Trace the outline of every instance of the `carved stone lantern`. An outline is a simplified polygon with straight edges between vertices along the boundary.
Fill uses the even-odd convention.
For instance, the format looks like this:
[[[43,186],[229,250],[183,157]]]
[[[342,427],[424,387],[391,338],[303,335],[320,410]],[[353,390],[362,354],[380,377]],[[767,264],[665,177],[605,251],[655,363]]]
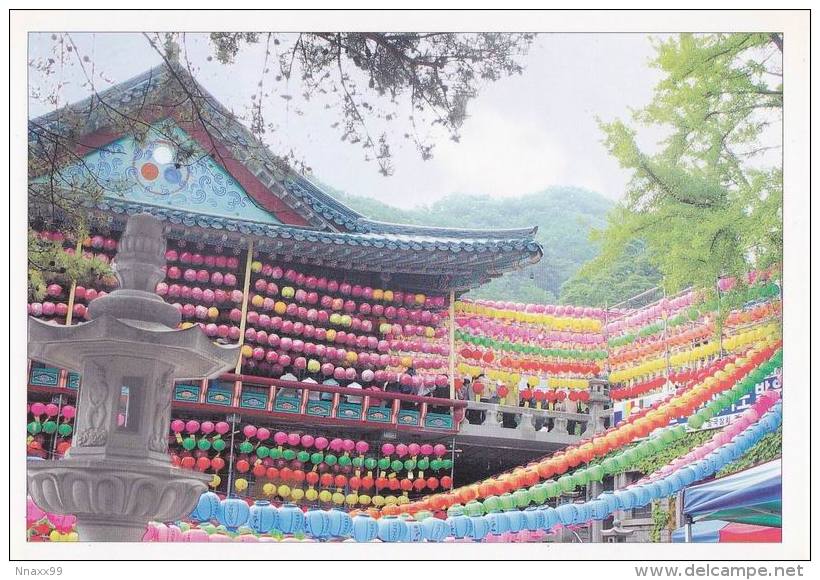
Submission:
[[[210,378],[235,367],[239,347],[216,345],[197,326],[179,330],[180,313],[153,292],[157,283],[163,279],[166,243],[162,223],[146,213],[132,216],[121,239],[114,266],[120,289],[89,303],[90,322],[67,326],[30,318],[28,351],[31,359],[83,373],[78,396],[75,432],[69,452],[63,460],[28,462],[27,471],[29,492],[38,507],[51,512],[76,515],[80,541],[140,541],[149,520],[171,521],[188,515],[207,486],[208,475],[171,467],[167,442],[174,382],[181,379]]]

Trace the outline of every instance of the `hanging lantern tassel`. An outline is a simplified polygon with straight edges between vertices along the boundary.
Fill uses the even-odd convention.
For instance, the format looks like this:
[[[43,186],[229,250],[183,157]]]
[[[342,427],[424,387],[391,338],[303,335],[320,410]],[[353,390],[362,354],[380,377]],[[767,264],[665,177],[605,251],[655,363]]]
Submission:
[[[180,432],[176,432],[175,435],[176,442],[180,445],[182,445],[183,441],[183,440],[182,436]]]
[[[407,479],[412,480],[414,477],[412,470],[410,470],[407,475]]]

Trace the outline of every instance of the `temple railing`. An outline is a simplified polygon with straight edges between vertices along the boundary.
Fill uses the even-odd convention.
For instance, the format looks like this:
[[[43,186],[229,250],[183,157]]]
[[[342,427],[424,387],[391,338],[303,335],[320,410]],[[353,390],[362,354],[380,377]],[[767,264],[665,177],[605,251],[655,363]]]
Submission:
[[[603,417],[593,418],[592,414],[564,412],[542,409],[502,405],[491,403],[469,401],[467,405],[466,418],[463,431],[469,427],[489,427],[496,429],[574,437],[589,436],[597,430],[603,430]],[[597,429],[594,424],[596,420],[600,423]]]
[[[380,391],[274,379],[247,375],[225,374],[216,379],[197,381],[178,381],[174,387],[173,405],[176,409],[216,413],[236,412],[249,416],[268,417],[274,421],[370,429],[393,429],[435,434],[456,434],[464,417],[465,401],[425,397]],[[33,391],[74,394],[80,386],[80,376],[63,370],[29,363],[28,388]]]

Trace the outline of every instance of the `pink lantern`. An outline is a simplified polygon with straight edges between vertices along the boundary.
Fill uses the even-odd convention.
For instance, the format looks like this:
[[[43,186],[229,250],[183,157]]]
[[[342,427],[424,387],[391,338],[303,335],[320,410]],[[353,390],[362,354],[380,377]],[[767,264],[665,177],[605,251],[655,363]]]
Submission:
[[[329,444],[327,439],[324,437],[319,437],[315,438],[314,444],[317,450],[323,450],[328,447]]]
[[[342,449],[346,452],[350,452],[354,451],[356,446],[354,441],[353,441],[349,439],[344,439],[342,445]]]
[[[198,421],[194,420],[189,420],[185,425],[185,431],[192,434],[197,432],[200,428],[200,424]]]
[[[177,419],[176,419],[171,422],[171,430],[175,433],[181,433],[184,431],[185,427],[185,422],[181,420]]]
[[[300,435],[297,433],[290,433],[292,434],[288,434],[288,439],[287,437],[288,444],[292,446],[296,446],[300,444],[301,439]]]
[[[230,425],[226,422],[222,421],[215,423],[215,430],[217,434],[223,435],[227,433],[230,429]]]
[[[355,445],[355,449],[358,453],[363,454],[367,453],[369,449],[369,444],[365,441],[358,441]]]
[[[334,439],[330,441],[330,449],[335,452],[341,452],[343,448],[344,443],[342,439],[338,438],[334,438]]]
[[[433,448],[433,452],[436,456],[440,457],[446,454],[447,453],[447,449],[444,445],[440,444],[436,444]]]
[[[408,446],[402,443],[400,443],[395,447],[397,456],[401,458],[402,457],[408,454]]]
[[[383,455],[387,455],[387,456],[391,455],[396,451],[396,447],[393,444],[389,443],[384,443],[381,448],[381,451]]]
[[[70,419],[74,418],[76,414],[76,410],[74,406],[70,405],[67,405],[62,408],[61,413],[63,417],[70,420]]]
[[[250,438],[256,435],[257,433],[257,427],[253,425],[246,425],[243,429],[243,433],[245,437]]]
[[[301,445],[306,448],[308,448],[312,447],[315,441],[314,437],[312,435],[306,434],[301,437]]]
[[[288,440],[288,435],[282,431],[278,431],[274,436],[274,442],[278,445],[284,445]]]

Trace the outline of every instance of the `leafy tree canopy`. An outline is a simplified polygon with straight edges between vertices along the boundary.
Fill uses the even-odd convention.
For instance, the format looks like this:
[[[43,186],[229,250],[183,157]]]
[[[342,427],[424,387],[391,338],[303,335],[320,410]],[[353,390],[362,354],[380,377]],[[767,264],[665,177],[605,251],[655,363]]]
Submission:
[[[601,235],[602,251],[596,260],[598,267],[616,261],[636,239],[645,240],[649,259],[661,273],[668,290],[675,291],[687,285],[711,286],[719,275],[738,275],[751,268],[763,268],[782,260],[782,166],[778,152],[782,145],[778,131],[782,116],[782,39],[776,34],[743,34],[681,35],[656,43],[657,56],[651,64],[664,73],[648,106],[634,112],[630,123],[620,120],[600,123],[609,152],[634,174],[622,203],[610,214],[607,227]],[[649,153],[639,145],[640,129],[661,128],[667,133],[656,152]]]

